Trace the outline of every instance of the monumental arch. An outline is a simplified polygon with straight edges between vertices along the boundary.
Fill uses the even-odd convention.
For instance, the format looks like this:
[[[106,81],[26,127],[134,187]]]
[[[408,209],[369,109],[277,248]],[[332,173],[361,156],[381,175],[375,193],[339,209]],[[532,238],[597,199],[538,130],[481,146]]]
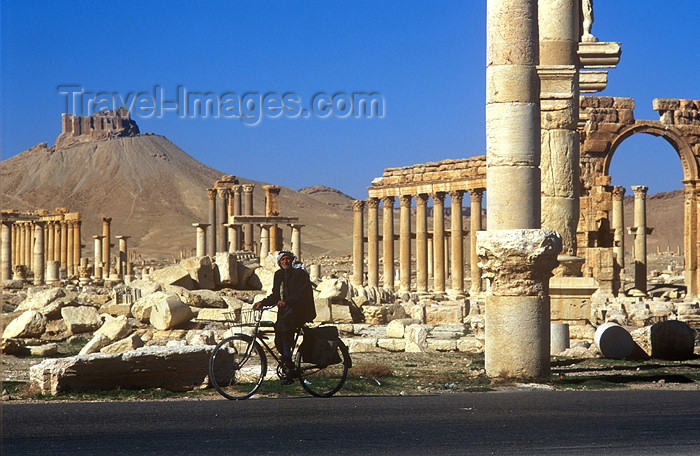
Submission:
[[[659,114],[659,120],[634,120],[634,100],[629,98],[587,96],[580,99],[581,160],[581,212],[577,236],[579,245],[591,248],[613,246],[612,237],[600,231],[611,226],[612,212],[610,204],[615,188],[611,186],[610,165],[615,152],[621,143],[634,134],[645,133],[663,138],[673,147],[680,159],[683,172],[683,183],[685,188],[684,225],[685,278],[688,297],[697,297],[700,289],[699,252],[700,231],[698,225],[700,198],[699,164],[700,148],[700,100],[664,99],[653,99],[652,106]],[[623,259],[617,259],[622,264]]]

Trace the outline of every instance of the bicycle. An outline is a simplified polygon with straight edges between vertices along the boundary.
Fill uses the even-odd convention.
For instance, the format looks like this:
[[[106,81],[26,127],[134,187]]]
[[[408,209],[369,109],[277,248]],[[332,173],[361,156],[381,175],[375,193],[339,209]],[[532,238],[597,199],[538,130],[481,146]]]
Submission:
[[[217,344],[210,356],[208,369],[210,382],[221,395],[230,400],[240,400],[249,398],[258,391],[267,373],[268,361],[265,351],[277,362],[276,373],[280,380],[299,380],[304,390],[315,397],[330,397],[341,389],[347,378],[348,370],[351,366],[351,360],[348,349],[342,341],[338,341],[336,351],[342,362],[329,365],[317,365],[306,361],[300,350],[299,337],[303,337],[304,331],[309,331],[310,327],[304,325],[296,332],[293,356],[295,371],[291,377],[285,370],[281,357],[266,343],[267,335],[274,333],[274,322],[262,320],[263,309],[242,310],[239,318],[232,312],[227,313],[227,318],[234,326],[251,328],[249,334],[239,332],[227,337]]]

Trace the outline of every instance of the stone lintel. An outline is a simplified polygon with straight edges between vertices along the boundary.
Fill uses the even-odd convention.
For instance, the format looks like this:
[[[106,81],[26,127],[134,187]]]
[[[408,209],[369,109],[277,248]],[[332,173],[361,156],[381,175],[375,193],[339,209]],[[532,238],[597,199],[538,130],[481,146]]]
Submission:
[[[296,217],[270,216],[242,215],[237,215],[229,217],[230,224],[290,224],[297,223],[300,219]]]
[[[619,62],[621,54],[621,44],[618,42],[579,42],[577,53],[578,54],[581,68],[591,69],[596,68],[614,68]]]
[[[511,230],[490,230],[477,232],[477,254],[479,258],[479,265],[482,269],[482,276],[491,280],[492,295],[505,296],[538,296],[545,295],[548,290],[548,283],[554,269],[558,264],[557,256],[562,251],[562,237],[556,232],[551,230],[533,229],[515,229]]]
[[[585,93],[593,93],[602,91],[607,87],[608,77],[608,70],[591,70],[589,71],[583,71],[579,72],[579,91]]]

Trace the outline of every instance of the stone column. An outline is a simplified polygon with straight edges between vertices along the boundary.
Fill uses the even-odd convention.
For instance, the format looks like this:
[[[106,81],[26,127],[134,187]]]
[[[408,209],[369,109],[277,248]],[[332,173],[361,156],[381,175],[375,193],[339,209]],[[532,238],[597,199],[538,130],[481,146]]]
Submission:
[[[74,245],[75,243],[75,220],[67,220],[68,229],[67,232],[68,239],[67,246],[67,273],[69,277],[77,274],[78,272],[75,266],[75,249]]]
[[[684,266],[685,283],[687,288],[686,298],[696,298],[699,296],[696,277],[697,273],[697,245],[695,240],[698,233],[697,220],[697,207],[695,187],[696,185],[695,181],[686,180],[682,181],[684,185]]]
[[[10,268],[12,269],[13,264],[18,264],[18,245],[19,241],[18,228],[18,223],[13,223],[10,225],[11,229],[11,263]]]
[[[579,0],[538,0],[539,49],[539,65],[541,109],[541,168],[548,171],[542,174],[541,191],[541,224],[542,228],[556,230],[562,237],[563,246],[562,257],[572,257],[576,256],[576,233],[580,210],[579,205],[580,143],[577,128],[579,117],[579,73],[577,67],[579,60],[577,53],[579,38]]]
[[[60,225],[61,237],[60,267],[66,271],[67,274],[68,268],[68,263],[69,241],[69,221],[63,220]]]
[[[395,196],[382,196],[383,210],[383,256],[384,288],[389,291],[394,291],[394,220],[393,213],[395,200]]]
[[[244,211],[245,215],[253,215],[253,197],[254,185],[243,185],[244,199]],[[243,226],[244,244],[244,248],[247,250],[253,250],[254,241],[253,236],[253,224],[246,224]]]
[[[540,229],[540,133],[539,82],[536,67],[539,61],[538,50],[537,0],[490,0],[487,4],[486,134],[487,199],[488,230],[477,232],[477,252],[483,266],[483,276],[491,281],[491,294],[486,297],[485,328],[485,369],[488,377],[505,378],[529,378],[548,377],[550,372],[550,308],[548,290],[551,271],[557,264],[556,256],[561,250],[561,238],[556,232]]]
[[[47,221],[45,230],[46,248],[45,258],[47,262],[54,260],[54,254],[55,242],[54,231],[53,226],[55,222],[52,220]]]
[[[195,255],[198,257],[207,255],[206,251],[207,243],[206,245],[207,235],[207,228],[211,225],[200,223],[193,223],[192,226],[196,228],[196,251]]]
[[[126,274],[128,260],[127,245],[127,241],[131,236],[115,236],[119,241],[119,255],[117,263],[117,271],[118,277],[123,278]]]
[[[215,257],[216,249],[217,245],[216,244],[217,217],[216,210],[216,202],[217,190],[213,188],[206,189],[208,198],[208,225],[212,228],[208,230],[207,249],[207,255],[213,258]]]
[[[99,278],[103,277],[103,266],[102,255],[103,249],[102,244],[102,240],[105,236],[97,235],[93,235],[94,243],[94,272],[93,274],[95,278]]]
[[[25,254],[25,263],[29,269],[33,269],[33,263],[34,227],[32,222],[27,222],[24,224],[25,236],[25,244],[24,248]]]
[[[474,188],[469,190],[471,203],[470,214],[470,261],[471,283],[470,295],[475,296],[483,291],[481,277],[481,269],[478,264],[478,258],[476,246],[477,233],[483,229],[482,208],[483,193],[485,189],[481,188]]]
[[[62,243],[61,234],[61,227],[60,229],[61,221],[56,219],[53,224],[52,228],[54,232],[54,250],[53,259],[59,262],[59,266],[60,268],[61,248],[61,241]]]
[[[232,187],[233,195],[233,210],[232,215],[242,215],[242,185],[236,185]],[[236,239],[231,242],[234,246],[232,251],[241,250],[242,246],[241,226],[236,227],[234,229],[236,235]]]
[[[444,219],[444,204],[445,192],[437,192],[432,195],[433,199],[433,255],[434,259],[433,263],[434,271],[433,288],[435,293],[444,293],[445,289],[445,242]]]
[[[452,293],[458,296],[464,294],[464,253],[462,204],[464,191],[460,190],[449,191],[451,199],[451,235],[452,281]]]
[[[217,190],[216,219],[217,223],[216,228],[216,239],[217,243],[216,248],[216,252],[228,252],[228,247],[227,230],[226,225],[228,222],[227,210],[228,206],[228,188],[218,188]]]
[[[411,290],[411,211],[412,195],[401,195],[400,200],[400,286],[400,291],[407,292]]]
[[[17,222],[15,225],[17,229],[17,244],[16,248],[17,250],[17,259],[14,264],[21,265],[26,265],[25,252],[26,235],[25,230],[25,226],[26,222]]]
[[[305,226],[301,224],[290,224],[291,230],[292,230],[291,235],[291,249],[294,255],[301,261],[302,257],[301,240],[301,228]]]
[[[367,283],[369,287],[379,287],[379,281],[379,202],[379,198],[369,198],[367,201],[368,212],[367,216],[368,240],[367,246],[368,254],[368,279]]]
[[[78,269],[80,265],[80,261],[82,256],[81,229],[81,220],[75,220],[74,235],[74,241],[73,245],[74,251],[73,258],[74,266],[74,270],[75,274],[78,274]]]
[[[353,267],[352,284],[357,287],[362,286],[364,278],[364,206],[365,202],[362,200],[353,200]]]
[[[427,240],[428,236],[427,223],[427,204],[429,195],[422,193],[417,195],[416,202],[417,206],[416,211],[416,290],[420,293],[426,293],[428,290],[428,251]]]
[[[45,262],[44,251],[44,230],[45,222],[39,220],[34,222],[34,244],[33,259],[34,285],[43,285],[44,283]]]
[[[237,223],[228,225],[229,229],[229,252],[233,253],[240,249],[241,241],[241,224]]]
[[[101,256],[103,264],[103,277],[108,279],[111,266],[111,224],[112,218],[104,217],[102,219],[102,233],[103,237],[102,246],[102,256]]]
[[[268,224],[261,224],[260,227],[261,231],[260,232],[260,248],[259,255],[261,263],[267,257],[270,252],[270,228],[274,225]]]
[[[652,230],[646,226],[646,194],[648,190],[648,186],[631,186],[634,193],[634,226],[630,228],[629,232],[634,235],[634,264],[635,278],[634,276],[635,289],[645,293],[647,288],[647,234],[651,234]]]
[[[624,200],[625,188],[621,186],[614,186],[612,192],[612,210],[611,219],[614,238],[613,249],[616,259],[615,259],[621,272],[624,270],[625,262],[624,228]]]
[[[12,228],[13,222],[5,220],[2,220],[1,224],[0,243],[1,250],[0,265],[0,280],[5,281],[12,279]]]
[[[269,217],[272,216],[280,216],[279,203],[279,195],[281,190],[281,186],[271,185],[262,186],[265,191],[265,215]],[[282,249],[282,240],[280,235],[281,231],[275,223],[270,230],[270,240],[271,250],[277,251]]]

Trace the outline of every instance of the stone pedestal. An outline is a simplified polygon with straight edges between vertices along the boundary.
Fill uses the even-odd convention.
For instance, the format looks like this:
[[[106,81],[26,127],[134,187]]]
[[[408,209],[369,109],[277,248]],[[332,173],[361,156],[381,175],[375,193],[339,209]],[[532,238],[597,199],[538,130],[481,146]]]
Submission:
[[[491,295],[486,297],[485,325],[485,362],[486,372],[489,377],[510,378],[532,378],[548,376],[550,367],[550,304],[548,294],[548,282],[557,263],[557,256],[561,248],[561,237],[553,230],[494,230],[478,232],[478,255],[482,265],[483,276],[491,282]]]

